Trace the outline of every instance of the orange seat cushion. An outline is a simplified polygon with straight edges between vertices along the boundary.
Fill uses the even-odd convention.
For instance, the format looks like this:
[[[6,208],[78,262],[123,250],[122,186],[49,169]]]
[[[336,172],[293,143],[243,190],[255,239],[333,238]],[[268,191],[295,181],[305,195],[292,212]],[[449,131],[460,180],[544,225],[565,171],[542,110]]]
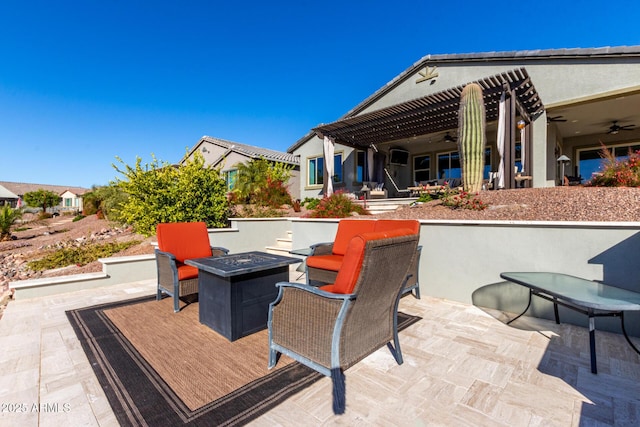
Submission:
[[[373,220],[358,220],[344,219],[339,222],[332,250],[333,255],[345,255],[349,244],[352,238],[357,235],[368,232],[374,231],[375,221]]]
[[[335,293],[344,294],[348,294],[352,293],[361,269],[364,256],[364,252],[366,241],[365,233],[353,237],[349,243],[342,263],[340,267],[334,284],[322,286],[320,289]]]
[[[399,228],[387,231],[369,232],[360,234],[352,238],[348,245],[346,253],[343,259],[342,265],[338,272],[335,282],[332,284],[322,286],[320,289],[330,292],[342,294],[352,294],[361,271],[367,241],[407,235],[415,234],[411,229],[403,228]]]
[[[205,222],[189,222],[187,223],[161,223],[157,225],[157,233],[158,247],[161,251],[168,252],[174,255],[178,261],[182,263],[187,259],[206,257],[212,256],[210,240]]]
[[[179,281],[197,278],[198,276],[198,271],[197,267],[192,266],[183,264],[179,264],[177,269],[178,271],[178,279]]]
[[[323,255],[311,256],[307,258],[306,263],[308,267],[316,268],[326,270],[334,271],[338,271],[343,262],[344,256],[340,255],[334,255],[331,254],[327,255]]]

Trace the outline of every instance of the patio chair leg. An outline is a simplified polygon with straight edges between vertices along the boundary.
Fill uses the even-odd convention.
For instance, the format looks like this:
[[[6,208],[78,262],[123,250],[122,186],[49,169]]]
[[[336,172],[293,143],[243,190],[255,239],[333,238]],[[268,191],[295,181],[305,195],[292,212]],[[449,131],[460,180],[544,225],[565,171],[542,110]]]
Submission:
[[[178,296],[174,296],[174,313],[178,313],[180,310],[179,302],[179,298]]]
[[[277,350],[270,350],[269,355],[268,369],[271,369],[276,366],[277,362],[278,362],[281,355],[281,353],[276,351]]]
[[[331,376],[333,387],[333,409],[335,415],[344,414],[346,406],[346,390],[345,377],[344,373],[341,368],[331,368]]]
[[[399,365],[403,364],[403,359],[400,347],[399,342],[396,337],[395,342],[395,347],[389,342],[387,343],[387,347],[388,347],[391,353],[398,364]]]
[[[160,287],[161,286],[158,286],[157,291],[156,300],[159,301],[161,300],[162,296],[162,291]]]

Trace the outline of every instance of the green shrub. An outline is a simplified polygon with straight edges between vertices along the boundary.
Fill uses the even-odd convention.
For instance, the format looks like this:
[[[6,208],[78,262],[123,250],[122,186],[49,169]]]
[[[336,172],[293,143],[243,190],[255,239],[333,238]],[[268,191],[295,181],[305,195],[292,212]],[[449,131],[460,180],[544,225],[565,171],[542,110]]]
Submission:
[[[219,169],[204,166],[204,158],[197,151],[194,156],[178,167],[160,162],[154,158],[152,163],[142,166],[141,159],[137,158],[135,166],[126,165],[124,170],[120,170],[114,164],[115,169],[126,177],[116,184],[129,196],[117,209],[118,220],[133,226],[135,231],[146,236],[155,235],[157,223],[204,221],[209,228],[222,228],[227,226],[229,207],[226,192],[226,182],[221,176]]]
[[[103,217],[111,221],[120,222],[124,222],[119,216],[119,208],[124,205],[127,200],[128,196],[122,189],[118,183],[113,182],[106,186],[92,187],[92,191],[88,192],[83,195],[83,215],[88,216],[102,212]]]
[[[71,265],[75,265],[82,266],[99,259],[109,257],[116,253],[140,243],[140,241],[135,240],[121,243],[112,242],[96,245],[84,245],[59,249],[41,259],[29,262],[27,267],[35,271],[45,270],[64,267]]]
[[[429,202],[433,200],[432,196],[428,193],[421,193],[417,200],[416,201],[418,202],[425,203]]]
[[[306,197],[301,203],[302,206],[306,207],[306,209],[311,210],[315,209],[318,205],[319,204],[321,199],[317,198],[314,198]]]
[[[81,220],[85,218],[85,216],[81,214],[76,216],[75,216],[72,221],[72,222],[76,222]]]
[[[313,218],[342,218],[350,216],[354,213],[362,215],[368,215],[369,213],[361,206],[355,203],[342,192],[334,192],[331,196],[322,198],[318,204],[307,216]]]
[[[636,187],[640,186],[640,150],[633,152],[629,152],[628,158],[619,160],[615,158],[613,154],[610,150],[603,146],[601,152],[601,156],[604,162],[601,173],[593,177],[589,184],[593,186],[619,187],[623,186],[628,187]]]
[[[282,181],[275,180],[268,176],[264,187],[258,192],[254,194],[252,198],[255,204],[276,209],[284,205],[292,205],[292,199],[287,189]]]

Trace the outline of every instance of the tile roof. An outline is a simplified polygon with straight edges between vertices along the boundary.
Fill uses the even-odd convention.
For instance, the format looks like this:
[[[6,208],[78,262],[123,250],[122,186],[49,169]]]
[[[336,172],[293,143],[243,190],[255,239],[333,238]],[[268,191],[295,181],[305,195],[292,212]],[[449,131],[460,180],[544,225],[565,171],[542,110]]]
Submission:
[[[22,183],[0,181],[0,185],[17,195],[21,196],[28,192],[36,191],[40,189],[53,192],[60,195],[67,191],[67,190],[77,195],[81,195],[92,190],[80,187],[76,187],[53,185],[44,184]]]
[[[299,157],[289,153],[244,144],[207,136],[203,136],[196,148],[201,145],[203,141],[211,143],[246,156],[254,159],[263,158],[268,160],[297,165],[299,164]]]
[[[18,199],[18,196],[11,191],[4,187],[5,186],[0,185],[0,199]]]

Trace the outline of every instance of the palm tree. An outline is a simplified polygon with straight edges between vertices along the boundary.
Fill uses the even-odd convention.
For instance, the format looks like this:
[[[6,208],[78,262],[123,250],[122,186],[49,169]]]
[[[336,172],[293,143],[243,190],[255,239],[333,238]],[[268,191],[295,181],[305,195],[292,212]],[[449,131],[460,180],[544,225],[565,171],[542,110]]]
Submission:
[[[237,164],[236,167],[238,172],[235,190],[237,191],[241,199],[251,203],[253,200],[256,194],[266,187],[267,183],[267,177],[269,166],[269,162],[264,159],[253,159],[247,162]]]
[[[19,209],[13,209],[8,205],[6,204],[0,208],[0,241],[5,240],[9,240],[11,235],[10,231],[12,226],[16,220],[22,217],[22,211]]]

